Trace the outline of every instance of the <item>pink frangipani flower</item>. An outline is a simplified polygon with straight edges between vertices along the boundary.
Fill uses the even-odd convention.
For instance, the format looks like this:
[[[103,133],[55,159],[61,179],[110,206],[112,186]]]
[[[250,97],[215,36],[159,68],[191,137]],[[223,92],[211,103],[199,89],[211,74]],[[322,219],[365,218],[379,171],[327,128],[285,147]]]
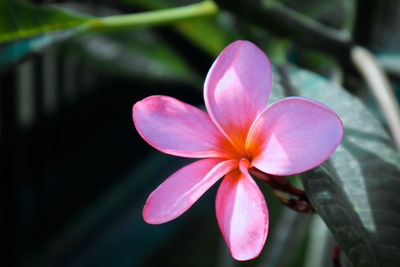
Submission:
[[[269,219],[267,207],[264,197],[248,171],[250,167],[272,175],[283,176],[301,173],[322,163],[333,153],[342,139],[343,127],[340,118],[328,107],[314,100],[302,97],[291,97],[285,98],[267,107],[268,100],[272,85],[272,74],[271,65],[266,55],[253,43],[246,41],[236,41],[224,49],[213,64],[206,78],[204,90],[205,105],[208,113],[171,97],[158,95],[147,97],[133,106],[133,118],[135,126],[140,135],[153,147],[165,153],[178,156],[194,158],[203,158],[182,168],[173,174],[149,195],[143,211],[143,219],[150,224],[161,224],[177,218],[193,205],[210,187],[223,177],[216,196],[216,213],[218,224],[232,256],[238,260],[247,260],[257,257],[261,251],[267,238]]]

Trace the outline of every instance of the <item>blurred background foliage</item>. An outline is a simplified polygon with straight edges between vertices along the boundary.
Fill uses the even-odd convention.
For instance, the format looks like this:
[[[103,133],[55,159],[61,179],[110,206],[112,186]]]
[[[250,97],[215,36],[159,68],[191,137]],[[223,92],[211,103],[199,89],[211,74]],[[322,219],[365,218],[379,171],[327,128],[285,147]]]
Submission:
[[[388,75],[394,91],[398,96],[400,67],[400,2],[395,0],[306,0],[214,1],[220,9],[207,15],[144,27],[105,27],[98,23],[98,18],[180,7],[199,2],[172,0],[146,0],[30,1],[0,0],[0,98],[2,169],[1,241],[4,266],[299,266],[330,266],[334,238],[344,251],[341,256],[342,266],[396,266],[400,260],[400,204],[397,194],[400,189],[400,159],[388,132],[386,120],[366,84],[351,62],[350,52],[355,43],[371,50]],[[135,131],[131,117],[131,107],[137,101],[152,94],[166,94],[198,106],[203,106],[202,89],[203,81],[214,59],[225,46],[237,39],[248,39],[263,49],[274,63],[275,82],[271,102],[288,95],[304,95],[320,100],[333,108],[344,120],[345,138],[337,152],[321,167],[290,179],[300,187],[302,181],[311,201],[320,216],[299,214],[282,206],[267,185],[257,181],[266,198],[270,214],[270,231],[264,250],[257,259],[247,262],[236,262],[231,258],[218,228],[214,212],[216,185],[210,190],[185,214],[172,222],[156,226],[146,224],[140,215],[148,194],[167,177],[189,161],[160,153],[145,143]]]

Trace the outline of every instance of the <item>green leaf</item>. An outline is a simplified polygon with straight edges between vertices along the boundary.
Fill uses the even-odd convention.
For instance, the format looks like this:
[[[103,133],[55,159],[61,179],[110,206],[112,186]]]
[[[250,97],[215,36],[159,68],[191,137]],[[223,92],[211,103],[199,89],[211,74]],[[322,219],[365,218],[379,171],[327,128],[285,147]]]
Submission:
[[[286,95],[299,95],[313,98],[326,104],[336,111],[343,121],[344,125],[344,136],[341,144],[333,155],[322,165],[301,175],[306,192],[311,202],[332,233],[338,243],[354,266],[397,266],[400,261],[400,203],[398,195],[400,191],[400,161],[398,152],[394,150],[394,146],[390,138],[378,121],[364,105],[355,97],[351,95],[342,88],[336,86],[320,76],[294,67],[277,66],[275,74],[275,82],[272,99],[276,99]]]
[[[175,25],[178,31],[202,48],[212,56],[217,56],[226,46],[237,38],[234,38],[214,19],[196,19],[189,22],[180,22]]]
[[[74,33],[76,27],[92,19],[93,17],[85,15],[54,6],[35,6],[25,2],[12,0],[10,1],[4,0],[0,0],[0,43],[7,42],[6,44],[0,47],[0,68],[4,67],[22,60],[27,56],[33,53],[37,53],[48,47],[59,43],[71,37]]]
[[[156,25],[168,23],[175,23],[176,27],[189,39],[211,54],[216,55],[231,41],[236,38],[228,38],[224,30],[218,27],[215,20],[205,20],[201,18],[215,15],[218,10],[213,2],[208,1],[182,7],[173,6],[159,10],[125,15],[112,12],[113,16],[99,18],[80,14],[53,7],[43,6],[35,6],[17,1],[6,2],[0,0],[0,16],[4,12],[5,23],[0,24],[0,42],[9,41],[24,38],[15,42],[11,42],[0,48],[0,67],[15,63],[31,53],[38,52],[47,47],[75,37],[94,32],[129,30],[136,27]],[[173,71],[179,69],[183,71],[183,65],[175,60],[171,53],[163,50],[163,45],[159,44],[156,52],[159,62],[171,61],[168,65]],[[149,50],[154,50],[155,44],[148,48],[134,42],[129,46],[143,46],[140,48],[145,55]],[[85,4],[68,5],[77,10],[88,10]],[[111,11],[98,6],[95,11],[104,10],[101,14],[107,14]],[[18,10],[14,12],[6,12],[7,9]],[[103,46],[110,46],[110,41]],[[44,35],[39,35],[50,31],[52,32]],[[19,24],[11,23],[17,20]],[[59,29],[65,29],[62,31],[54,31]],[[164,75],[169,78],[172,75]],[[194,78],[195,83],[199,81]],[[140,52],[137,58],[141,57]],[[192,77],[188,80],[193,81]]]
[[[56,32],[49,34],[38,36],[33,38],[16,41],[6,45],[0,48],[0,68],[4,67],[22,60],[29,55],[33,53],[38,53],[51,46],[67,39],[70,35],[71,31],[67,30],[68,31]]]
[[[25,2],[13,0],[0,0],[0,42],[9,41],[17,39],[29,37],[47,32],[74,27],[92,19],[92,17],[86,15],[75,13],[59,8],[47,6],[36,6]]]

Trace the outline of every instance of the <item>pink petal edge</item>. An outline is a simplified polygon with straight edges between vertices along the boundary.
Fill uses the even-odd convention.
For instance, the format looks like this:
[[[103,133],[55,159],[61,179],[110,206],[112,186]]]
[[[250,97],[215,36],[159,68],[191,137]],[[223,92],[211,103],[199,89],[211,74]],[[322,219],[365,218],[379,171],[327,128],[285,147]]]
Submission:
[[[202,159],[185,166],[173,174],[168,178],[151,193],[147,200],[143,210],[143,217],[146,222],[150,224],[159,224],[167,222],[176,218],[182,214],[187,210],[217,181],[227,173],[238,166],[238,160]]]
[[[217,157],[230,157],[224,150],[224,146],[223,142],[228,142],[211,120],[207,113],[195,107],[168,96],[154,95],[137,102],[133,107],[132,114],[134,124],[138,132],[145,141],[155,148],[165,153],[173,155],[196,158]]]
[[[259,255],[263,248],[267,237],[268,231],[269,219],[267,206],[263,195],[254,181],[246,170],[245,174],[236,169],[228,174],[224,178],[219,187],[216,198],[216,212],[218,224],[228,247],[233,257],[237,260],[241,261],[253,259]]]
[[[253,158],[252,165],[267,173],[275,175],[290,175],[303,172],[312,168],[320,164],[328,158],[335,150],[340,143],[343,136],[343,125],[341,120],[335,112],[325,105],[315,100],[303,97],[287,97],[271,105],[263,112],[259,116],[255,121],[250,131],[246,144],[246,150]]]
[[[246,138],[249,129],[256,116],[266,108],[272,85],[272,69],[268,58],[263,51],[251,42],[238,40],[232,43],[223,50],[213,64],[208,73],[205,82],[204,97],[207,110],[214,122],[224,134],[239,151],[243,151]]]

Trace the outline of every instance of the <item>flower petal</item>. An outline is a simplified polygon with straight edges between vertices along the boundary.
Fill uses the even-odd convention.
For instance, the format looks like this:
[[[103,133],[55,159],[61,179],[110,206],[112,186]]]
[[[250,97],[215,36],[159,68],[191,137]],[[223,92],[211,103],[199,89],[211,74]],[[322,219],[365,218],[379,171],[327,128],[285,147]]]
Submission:
[[[247,172],[244,174],[236,169],[228,174],[223,180],[218,190],[216,200],[216,213],[219,226],[229,249],[233,257],[237,260],[248,260],[257,257],[260,253],[265,243],[267,237],[269,220],[268,212],[264,197],[260,191],[257,185]]]
[[[152,224],[160,224],[174,219],[181,215],[195,203],[202,195],[209,188],[222,177],[233,169],[238,167],[238,160],[228,160],[224,161],[220,159],[203,159],[190,164],[180,169],[168,178],[150,194],[143,210],[143,217],[146,222]]]
[[[205,84],[204,95],[207,110],[213,120],[220,128],[225,135],[236,147],[240,151],[244,151],[244,146],[248,131],[257,115],[266,108],[272,85],[272,74],[271,65],[266,55],[256,46],[252,43],[247,41],[236,41],[224,49],[213,64],[206,78]]]
[[[156,95],[148,97],[136,103],[133,107],[132,115],[135,126],[140,135],[151,145],[162,152],[174,155],[197,158],[214,157],[226,157],[227,153],[224,150],[230,151],[226,147],[228,142],[211,120],[207,113],[191,105],[182,102],[172,97]]]
[[[341,120],[333,110],[319,102],[314,100],[302,97],[288,97],[277,102],[266,109],[256,120],[250,131],[248,139],[246,143],[246,151],[253,158],[252,165],[267,173],[275,175],[290,175],[306,171],[320,164],[328,158],[335,150],[341,141],[343,134],[343,125]]]

